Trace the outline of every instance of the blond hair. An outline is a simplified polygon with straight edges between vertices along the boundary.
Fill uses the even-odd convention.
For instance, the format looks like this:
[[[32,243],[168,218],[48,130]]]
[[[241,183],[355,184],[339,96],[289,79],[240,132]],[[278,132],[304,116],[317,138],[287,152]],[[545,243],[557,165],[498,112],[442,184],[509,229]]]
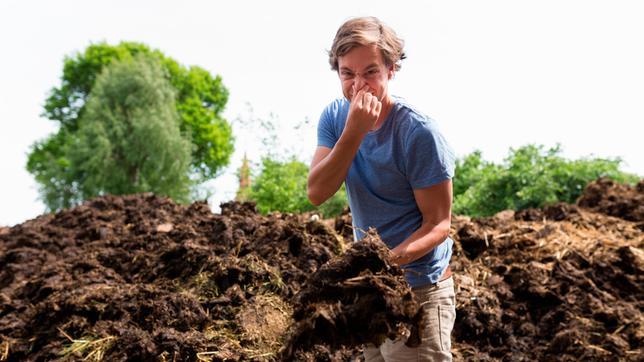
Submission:
[[[330,51],[328,51],[330,65],[332,70],[338,71],[338,58],[346,54],[358,46],[365,46],[376,45],[380,50],[385,63],[389,67],[393,67],[393,71],[398,71],[401,67],[401,61],[407,57],[403,51],[404,41],[396,35],[394,30],[375,17],[358,17],[346,21],[338,30],[335,37]]]

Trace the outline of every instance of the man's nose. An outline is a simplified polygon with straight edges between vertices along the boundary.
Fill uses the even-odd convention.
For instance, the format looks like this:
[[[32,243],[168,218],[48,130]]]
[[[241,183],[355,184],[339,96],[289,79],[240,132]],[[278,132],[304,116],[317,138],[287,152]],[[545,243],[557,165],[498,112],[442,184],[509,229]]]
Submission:
[[[361,75],[360,74],[356,74],[354,79],[354,83],[356,87],[357,90],[361,89],[366,83],[366,82],[365,78]]]

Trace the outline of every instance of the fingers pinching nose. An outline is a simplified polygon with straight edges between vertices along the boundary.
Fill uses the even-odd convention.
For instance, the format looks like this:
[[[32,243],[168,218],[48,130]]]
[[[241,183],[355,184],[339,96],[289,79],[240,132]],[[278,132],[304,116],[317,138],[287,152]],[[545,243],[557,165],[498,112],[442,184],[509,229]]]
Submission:
[[[356,98],[356,104],[357,102],[360,106],[364,107],[366,104],[367,103],[365,97],[366,97],[366,93],[365,93],[363,88],[362,87],[354,97]]]
[[[364,94],[364,102],[363,102],[365,106],[371,106],[372,99],[373,97],[370,93],[366,92]]]

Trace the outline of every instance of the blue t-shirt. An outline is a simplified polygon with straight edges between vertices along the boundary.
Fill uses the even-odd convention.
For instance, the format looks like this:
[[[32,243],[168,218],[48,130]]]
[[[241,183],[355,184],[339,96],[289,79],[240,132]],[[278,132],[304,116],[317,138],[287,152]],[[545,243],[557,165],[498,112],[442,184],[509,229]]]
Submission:
[[[413,190],[428,187],[452,178],[454,174],[454,153],[438,130],[435,121],[414,109],[401,98],[392,96],[395,103],[381,127],[368,133],[363,140],[349,170],[345,183],[354,226],[355,240],[362,238],[369,227],[374,227],[391,250],[402,242],[421,226],[422,215],[416,204]],[[449,237],[426,255],[404,266],[407,280],[412,287],[418,287],[437,282],[446,269],[452,253],[453,240]],[[318,146],[333,148],[343,131],[347,117],[350,103],[346,98],[340,98],[328,105],[322,113],[318,127]]]

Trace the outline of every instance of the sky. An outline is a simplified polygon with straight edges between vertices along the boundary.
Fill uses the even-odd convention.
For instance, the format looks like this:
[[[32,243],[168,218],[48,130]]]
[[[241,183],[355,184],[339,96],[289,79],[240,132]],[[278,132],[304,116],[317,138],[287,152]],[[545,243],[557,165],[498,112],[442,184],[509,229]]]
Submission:
[[[137,41],[158,49],[185,66],[197,65],[221,77],[231,95],[223,116],[232,123],[236,138],[236,149],[229,166],[221,176],[207,185],[213,195],[207,200],[216,213],[220,202],[232,199],[237,189],[236,171],[245,152],[254,163],[259,161],[263,151],[261,128],[244,126],[247,119],[272,117],[278,126],[279,145],[309,162],[316,144],[315,127],[323,107],[342,94],[337,74],[330,70],[326,53],[340,24],[353,16],[376,16],[392,27],[405,42],[407,58],[389,86],[391,93],[403,97],[434,120],[459,157],[479,149],[487,161],[501,162],[511,149],[530,143],[551,147],[561,143],[564,156],[572,159],[584,157],[622,158],[623,170],[644,176],[643,137],[644,107],[644,1],[543,0],[539,1],[336,1],[121,1],[60,1],[1,0],[0,5],[0,153],[2,160],[0,183],[0,226],[13,226],[44,213],[45,207],[38,197],[37,184],[25,168],[30,145],[56,131],[56,123],[40,116],[49,90],[60,85],[64,57],[80,52],[94,42]]]

